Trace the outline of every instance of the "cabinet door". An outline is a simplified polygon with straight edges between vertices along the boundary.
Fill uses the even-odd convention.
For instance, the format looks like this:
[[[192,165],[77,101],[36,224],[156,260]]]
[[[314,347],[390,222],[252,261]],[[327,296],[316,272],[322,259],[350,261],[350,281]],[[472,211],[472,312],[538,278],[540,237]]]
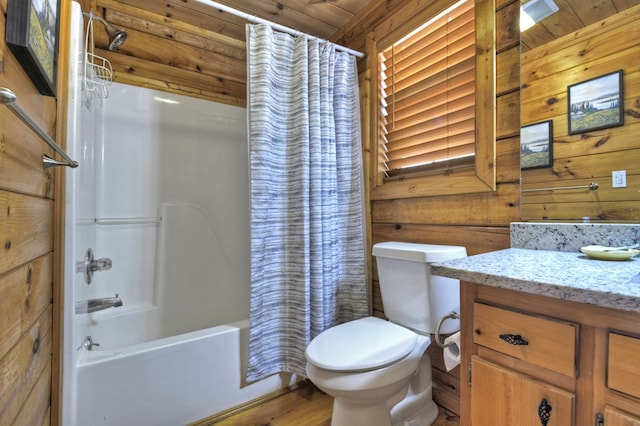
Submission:
[[[511,426],[515,425],[522,426],[572,426],[573,420],[574,394],[536,380],[532,378],[512,371],[474,356],[472,360],[471,415],[474,425]],[[539,410],[545,406],[549,414],[547,422],[543,421],[544,415],[540,415]]]
[[[608,382],[608,387],[612,389],[632,396],[636,398],[640,398],[640,366],[638,362],[638,353],[640,353],[640,338],[627,336],[615,333],[610,333],[608,347],[608,364],[607,368]]]
[[[606,426],[640,426],[640,417],[633,416],[629,414],[621,412],[614,408],[610,407],[606,407],[604,413]]]

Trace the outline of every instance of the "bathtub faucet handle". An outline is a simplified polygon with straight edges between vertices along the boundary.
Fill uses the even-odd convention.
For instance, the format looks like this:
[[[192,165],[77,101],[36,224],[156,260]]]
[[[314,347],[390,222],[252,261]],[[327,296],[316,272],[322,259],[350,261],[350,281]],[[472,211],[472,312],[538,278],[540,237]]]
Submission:
[[[109,258],[104,258],[99,258],[99,259],[91,261],[91,269],[93,272],[97,271],[110,270],[112,266],[112,260]]]
[[[101,271],[110,270],[112,266],[112,260],[109,258],[100,258],[96,260],[93,253],[92,249],[88,248],[86,252],[84,260],[76,263],[76,272],[80,273],[84,273],[85,283],[87,284],[91,284],[93,279],[93,274],[97,271]]]

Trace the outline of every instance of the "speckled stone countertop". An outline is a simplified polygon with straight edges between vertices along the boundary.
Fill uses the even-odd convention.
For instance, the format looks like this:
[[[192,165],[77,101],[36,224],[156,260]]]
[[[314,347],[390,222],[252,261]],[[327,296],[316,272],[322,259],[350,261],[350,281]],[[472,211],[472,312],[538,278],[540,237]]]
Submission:
[[[629,245],[640,242],[640,224],[577,223],[546,223],[524,222],[512,222],[510,226],[511,248],[525,248],[529,249],[574,252],[579,252],[580,247],[595,244],[612,247]]]
[[[592,259],[578,251],[559,251],[558,243],[562,248],[566,246],[561,239],[553,242],[555,250],[539,249],[540,245],[532,245],[526,248],[513,248],[456,259],[431,265],[431,273],[475,283],[604,307],[640,313],[640,257],[635,257],[625,261],[611,261]],[[572,232],[570,232],[572,242],[579,245],[598,244],[609,245],[608,241],[574,241]],[[526,231],[526,226],[515,231],[521,233]],[[638,225],[626,230],[636,232]],[[557,227],[552,227],[554,234],[558,232]],[[616,238],[614,244],[623,243]],[[514,229],[512,225],[512,246]],[[546,239],[542,238],[540,243],[545,243]]]

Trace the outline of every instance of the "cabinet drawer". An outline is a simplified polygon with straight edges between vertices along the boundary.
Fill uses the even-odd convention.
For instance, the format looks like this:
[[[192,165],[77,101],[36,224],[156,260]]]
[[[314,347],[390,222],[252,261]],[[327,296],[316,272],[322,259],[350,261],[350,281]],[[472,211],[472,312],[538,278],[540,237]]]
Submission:
[[[508,355],[568,376],[575,376],[576,368],[575,364],[577,339],[577,327],[572,324],[516,312],[479,303],[474,303],[474,343],[481,345]]]
[[[640,398],[640,365],[638,362],[638,355],[640,352],[640,339],[615,333],[609,333],[608,352],[608,363],[607,367],[608,385],[610,389],[616,390],[635,397]]]

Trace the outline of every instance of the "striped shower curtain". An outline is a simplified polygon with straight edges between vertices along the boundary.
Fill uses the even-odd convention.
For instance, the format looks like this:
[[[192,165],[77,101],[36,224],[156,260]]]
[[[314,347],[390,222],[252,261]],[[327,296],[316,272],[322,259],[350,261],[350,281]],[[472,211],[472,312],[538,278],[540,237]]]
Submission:
[[[249,361],[247,379],[253,381],[282,371],[305,376],[305,348],[312,338],[331,326],[367,315],[362,168],[357,68],[355,58],[347,53],[337,52],[331,43],[277,32],[265,25],[247,25],[249,146],[250,150],[251,218],[251,287]]]

